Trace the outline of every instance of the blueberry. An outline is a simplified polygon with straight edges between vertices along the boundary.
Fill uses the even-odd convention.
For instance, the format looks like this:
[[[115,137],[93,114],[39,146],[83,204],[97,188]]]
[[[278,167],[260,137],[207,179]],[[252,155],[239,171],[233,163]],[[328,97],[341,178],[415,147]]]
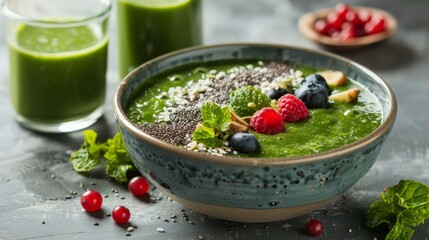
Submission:
[[[280,88],[276,89],[272,89],[267,92],[267,96],[271,99],[275,99],[277,100],[284,95],[288,94],[289,93],[286,89]]]
[[[229,143],[232,148],[236,151],[242,153],[254,153],[258,152],[260,147],[259,144],[258,140],[250,133],[236,133],[230,138]]]
[[[318,74],[310,74],[312,75],[308,75],[301,84],[303,85],[312,84],[319,84],[325,87],[329,94],[331,91],[324,77]]]
[[[312,83],[309,83],[301,85],[301,87],[295,90],[295,96],[304,102],[308,109],[309,108],[327,108],[329,105],[328,98],[329,94],[328,91],[323,85],[319,84]]]

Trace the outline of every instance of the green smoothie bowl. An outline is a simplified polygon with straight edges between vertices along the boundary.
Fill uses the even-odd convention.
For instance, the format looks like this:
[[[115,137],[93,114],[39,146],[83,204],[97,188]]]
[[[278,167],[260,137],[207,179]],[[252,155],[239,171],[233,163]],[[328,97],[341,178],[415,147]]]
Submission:
[[[370,170],[380,152],[382,145],[392,128],[396,117],[397,107],[395,96],[390,87],[378,76],[363,66],[342,57],[330,53],[288,46],[263,44],[226,44],[191,48],[167,54],[145,63],[127,75],[116,90],[114,98],[114,112],[117,126],[123,137],[125,146],[136,167],[161,191],[185,207],[216,218],[244,222],[268,222],[291,218],[313,211],[331,202],[350,188]]]

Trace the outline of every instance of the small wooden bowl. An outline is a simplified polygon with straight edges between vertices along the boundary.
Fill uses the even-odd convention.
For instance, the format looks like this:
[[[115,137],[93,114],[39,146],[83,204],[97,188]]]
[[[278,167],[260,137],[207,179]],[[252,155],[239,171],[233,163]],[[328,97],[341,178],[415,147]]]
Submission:
[[[312,41],[327,47],[344,50],[360,48],[361,47],[383,41],[391,37],[396,31],[397,25],[397,21],[392,15],[385,11],[378,9],[358,6],[354,6],[351,8],[355,11],[368,11],[372,15],[377,14],[381,14],[385,18],[386,24],[386,30],[380,33],[375,34],[366,36],[358,37],[354,39],[348,40],[344,40],[334,39],[328,36],[322,35],[317,32],[314,28],[315,22],[320,19],[326,18],[328,14],[334,10],[333,8],[329,8],[323,9],[308,13],[304,15],[299,19],[298,24],[298,28],[301,33],[307,38]]]

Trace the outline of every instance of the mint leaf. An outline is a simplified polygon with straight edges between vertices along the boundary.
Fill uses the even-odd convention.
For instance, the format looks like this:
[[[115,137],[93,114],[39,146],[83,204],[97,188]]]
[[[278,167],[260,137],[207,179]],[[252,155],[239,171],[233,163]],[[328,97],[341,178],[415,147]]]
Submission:
[[[427,208],[422,208],[418,209],[407,209],[402,212],[402,219],[409,225],[413,227],[420,226],[418,225],[424,224],[425,219],[429,217]]]
[[[104,145],[97,142],[97,133],[91,130],[87,130],[83,132],[84,136],[84,142],[79,149],[72,153],[70,160],[72,164],[75,171],[80,172],[88,172],[94,169],[99,165],[101,161],[100,154],[102,149]]]
[[[408,226],[407,225],[401,218],[398,218],[396,222],[392,228],[390,230],[385,239],[386,240],[402,240],[411,239],[412,235],[414,234],[414,230]]]
[[[372,228],[373,228],[377,226],[382,223],[385,223],[390,224],[392,219],[393,221],[395,216],[394,214],[394,210],[391,205],[383,201],[376,201],[371,204],[368,210],[367,216],[367,220],[366,225]]]
[[[78,172],[88,172],[94,169],[99,165],[100,161],[100,157],[95,158],[91,156],[88,150],[88,148],[83,145],[82,146],[82,147],[71,154],[70,160],[73,166],[73,169]]]
[[[118,132],[114,137],[107,140],[107,149],[103,157],[107,160],[119,162],[130,163],[132,163],[132,161],[128,155],[123,141],[122,137]]]
[[[91,130],[85,130],[83,133],[84,137],[84,141],[89,145],[89,152],[92,154],[99,154],[104,146],[105,145],[98,142],[97,143],[97,138],[98,134],[95,131]]]
[[[392,240],[396,239],[405,240],[410,239],[415,231],[410,227],[415,227],[424,223],[425,219],[429,217],[429,187],[422,183],[412,180],[401,180],[397,185],[389,187],[386,192],[385,195],[381,194],[381,200],[374,202],[369,206],[366,224],[372,228],[384,222],[385,223],[389,224],[390,231],[386,237],[387,240]]]
[[[195,130],[195,131],[193,134],[193,140],[203,144],[208,147],[215,148],[222,146],[222,142],[220,139],[216,138],[215,133],[213,129],[205,126],[206,125],[202,125],[202,126]]]
[[[127,171],[134,168],[134,167],[132,164],[122,163],[114,161],[106,161],[105,166],[106,173],[117,181],[121,183],[129,182],[128,181],[128,179],[126,175]]]
[[[395,193],[393,197],[393,202],[399,206],[406,208],[414,208],[429,204],[429,188],[423,184],[416,181],[410,180],[405,181],[401,180],[395,188]]]
[[[202,104],[201,110],[201,114],[203,121],[201,126],[194,131],[193,136],[193,140],[203,144],[207,147],[213,148],[222,147],[222,134],[229,132],[230,126],[232,119],[231,115],[227,106],[222,107],[211,101],[207,101]]]
[[[107,140],[107,147],[104,156],[106,160],[105,167],[106,173],[117,181],[121,183],[128,182],[128,179],[126,175],[127,171],[135,168],[133,164],[131,159],[127,153],[121,134],[117,133],[114,137]]]
[[[231,116],[227,107],[221,107],[213,102],[211,101],[205,101],[201,108],[201,114],[203,121],[203,123],[206,127],[211,128],[217,130],[221,132],[225,132],[229,130],[229,128],[231,120]]]

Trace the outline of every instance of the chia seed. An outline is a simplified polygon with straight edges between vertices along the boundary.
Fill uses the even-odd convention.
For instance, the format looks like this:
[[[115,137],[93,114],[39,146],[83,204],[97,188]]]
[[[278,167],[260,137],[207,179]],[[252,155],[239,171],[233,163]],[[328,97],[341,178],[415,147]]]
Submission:
[[[198,123],[202,121],[200,114],[199,108],[193,106],[185,108],[182,107],[178,108],[177,112],[170,116],[170,124],[150,123],[144,123],[138,125],[143,131],[150,135],[174,145],[182,146],[186,144],[187,136],[191,136],[193,132]]]

